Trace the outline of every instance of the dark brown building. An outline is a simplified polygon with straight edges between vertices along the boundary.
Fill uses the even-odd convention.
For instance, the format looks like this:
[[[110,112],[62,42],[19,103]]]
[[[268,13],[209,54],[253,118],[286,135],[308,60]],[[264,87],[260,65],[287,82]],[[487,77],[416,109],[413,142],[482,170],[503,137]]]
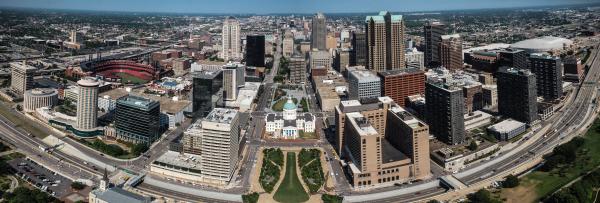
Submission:
[[[425,72],[421,70],[414,68],[409,69],[395,70],[390,70],[377,73],[381,79],[382,96],[388,96],[394,100],[399,106],[405,107],[405,101],[408,96],[425,93],[425,83],[426,79]]]
[[[463,61],[462,56],[463,58],[462,47],[462,40],[458,34],[451,35],[445,35],[441,36],[441,41],[439,49],[440,61],[442,66],[452,71],[459,70],[463,69]]]

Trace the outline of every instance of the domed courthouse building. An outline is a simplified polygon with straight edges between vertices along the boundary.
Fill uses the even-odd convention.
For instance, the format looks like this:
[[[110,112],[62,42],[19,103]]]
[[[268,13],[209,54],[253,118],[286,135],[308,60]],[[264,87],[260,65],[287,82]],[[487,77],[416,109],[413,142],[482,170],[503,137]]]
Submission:
[[[267,114],[266,118],[265,131],[270,134],[271,134],[273,138],[282,139],[297,139],[301,131],[308,133],[314,133],[315,129],[315,116],[309,113],[302,113],[298,114],[298,109],[297,105],[293,101],[289,97],[283,108],[283,113],[271,113]]]

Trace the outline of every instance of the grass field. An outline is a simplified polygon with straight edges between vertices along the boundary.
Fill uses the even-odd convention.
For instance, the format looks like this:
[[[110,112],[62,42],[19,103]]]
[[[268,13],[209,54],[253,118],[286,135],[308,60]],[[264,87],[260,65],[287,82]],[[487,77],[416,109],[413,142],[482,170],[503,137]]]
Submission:
[[[147,80],[141,79],[139,78],[126,73],[119,72],[119,73],[114,74],[118,76],[119,76],[123,82],[135,84],[144,84],[148,82]]]
[[[294,152],[288,152],[286,160],[286,172],[284,178],[281,183],[274,196],[274,200],[284,203],[292,203],[303,202],[308,201],[309,197],[302,185],[298,177],[296,170],[296,157]]]
[[[35,122],[33,121],[28,120],[30,119],[25,118],[20,115],[18,116],[14,114],[14,113],[10,111],[9,107],[7,107],[5,103],[1,103],[3,104],[0,104],[0,114],[11,122],[17,127],[21,128],[35,136],[40,138],[44,138],[49,135],[48,134],[48,133],[38,128],[31,124],[31,122]]]
[[[522,178],[520,186],[512,189],[503,189],[499,197],[505,199],[509,202],[515,202],[510,199],[520,202],[533,202],[552,193],[564,185],[580,176],[581,174],[591,170],[600,164],[600,137],[600,133],[597,131],[600,130],[600,120],[597,119],[585,136],[585,143],[580,149],[580,154],[572,166],[564,167],[547,172],[537,171],[531,173]]]

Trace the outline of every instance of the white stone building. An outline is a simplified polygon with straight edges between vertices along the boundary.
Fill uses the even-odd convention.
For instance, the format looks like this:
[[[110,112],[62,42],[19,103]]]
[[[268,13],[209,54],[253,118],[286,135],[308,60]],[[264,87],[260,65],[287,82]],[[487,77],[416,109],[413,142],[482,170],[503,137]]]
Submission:
[[[309,113],[299,114],[298,116],[297,107],[294,103],[291,98],[289,98],[283,108],[283,113],[270,113],[266,115],[265,132],[273,134],[274,138],[290,139],[294,139],[298,138],[301,130],[307,133],[314,133],[315,129],[315,116]]]

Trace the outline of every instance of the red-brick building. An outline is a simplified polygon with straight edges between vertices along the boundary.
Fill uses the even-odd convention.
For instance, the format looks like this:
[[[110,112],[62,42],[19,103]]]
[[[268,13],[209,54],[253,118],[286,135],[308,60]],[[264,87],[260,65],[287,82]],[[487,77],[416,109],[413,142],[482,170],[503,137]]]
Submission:
[[[425,83],[426,79],[425,72],[421,70],[414,68],[409,69],[390,70],[379,72],[378,74],[381,79],[382,86],[382,96],[388,96],[394,100],[399,106],[405,107],[405,100],[408,96],[420,94],[425,94]]]

